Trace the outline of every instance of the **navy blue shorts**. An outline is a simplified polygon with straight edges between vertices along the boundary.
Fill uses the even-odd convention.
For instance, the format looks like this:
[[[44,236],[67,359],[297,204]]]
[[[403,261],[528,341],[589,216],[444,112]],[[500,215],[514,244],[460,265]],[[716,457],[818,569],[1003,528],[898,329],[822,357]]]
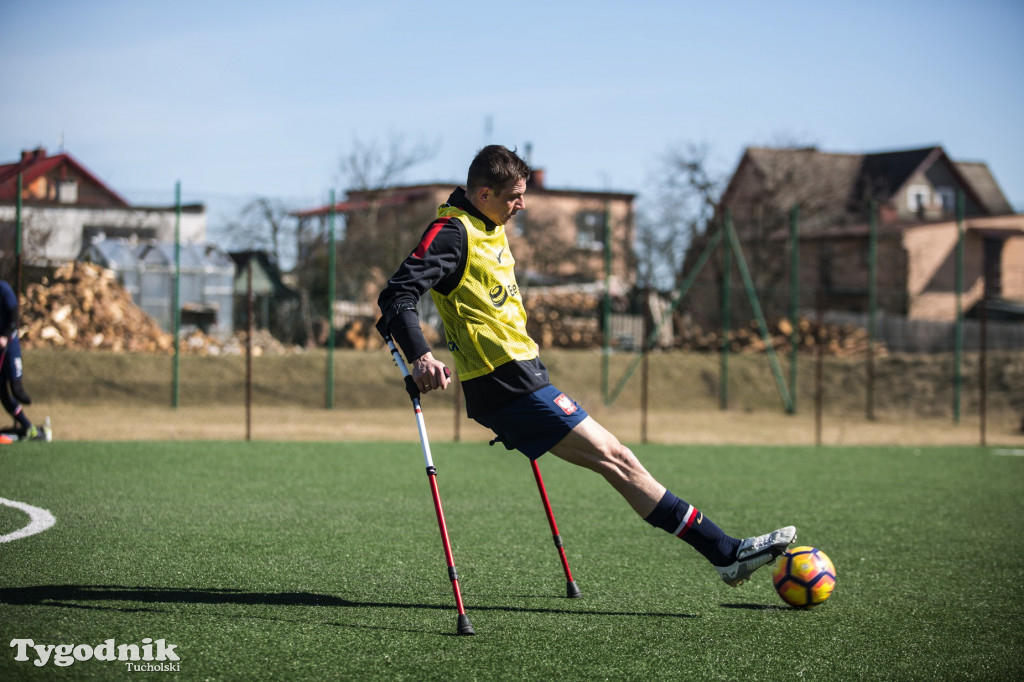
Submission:
[[[503,407],[477,418],[478,422],[492,430],[508,450],[517,449],[534,461],[558,443],[578,424],[588,416],[584,408],[553,386],[549,385],[522,397]]]

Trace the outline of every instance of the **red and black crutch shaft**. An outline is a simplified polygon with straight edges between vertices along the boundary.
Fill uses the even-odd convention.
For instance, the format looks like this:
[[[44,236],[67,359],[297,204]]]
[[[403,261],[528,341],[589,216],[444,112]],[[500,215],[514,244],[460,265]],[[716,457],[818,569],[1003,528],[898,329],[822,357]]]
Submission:
[[[578,598],[582,596],[581,592],[572,576],[562,541],[545,488],[538,464],[535,460],[531,460],[531,464],[548,520],[552,534],[564,571],[567,583],[567,598]]]
[[[396,364],[402,372],[406,387],[413,404],[421,446],[443,546],[446,561],[458,612],[457,625],[457,635],[474,635],[475,632],[465,611],[461,593],[457,571],[455,566],[440,497],[436,481],[436,469],[433,462],[419,398],[420,393],[399,351],[390,336],[385,335],[384,338]]]

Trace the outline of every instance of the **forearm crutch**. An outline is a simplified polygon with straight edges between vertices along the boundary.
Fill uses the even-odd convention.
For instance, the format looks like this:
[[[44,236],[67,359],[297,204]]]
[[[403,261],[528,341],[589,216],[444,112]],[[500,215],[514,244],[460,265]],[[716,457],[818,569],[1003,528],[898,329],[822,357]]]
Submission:
[[[440,498],[436,481],[436,469],[433,462],[419,398],[420,393],[398,349],[389,335],[384,335],[384,339],[394,359],[404,378],[406,389],[413,404],[421,446],[443,546],[446,561],[458,612],[457,623],[457,635],[476,635],[465,610],[459,584],[458,575],[455,567]]]
[[[562,541],[550,504],[539,468],[536,460],[531,460],[531,464],[548,520],[552,534],[564,571],[567,582],[567,598],[580,598],[582,594],[573,578],[567,559]]]

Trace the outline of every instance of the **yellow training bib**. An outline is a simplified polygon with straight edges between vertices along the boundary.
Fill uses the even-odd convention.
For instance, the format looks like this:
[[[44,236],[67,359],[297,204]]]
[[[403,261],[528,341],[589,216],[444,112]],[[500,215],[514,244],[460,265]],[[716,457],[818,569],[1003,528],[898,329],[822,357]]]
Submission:
[[[445,205],[438,210],[438,217],[457,217],[467,229],[466,266],[462,279],[446,297],[431,289],[432,297],[443,321],[447,344],[453,355],[460,379],[467,380],[490,373],[503,364],[515,360],[530,360],[538,357],[538,347],[526,332],[526,314],[514,272],[514,259],[511,255],[503,225],[488,232],[483,223],[460,209]]]

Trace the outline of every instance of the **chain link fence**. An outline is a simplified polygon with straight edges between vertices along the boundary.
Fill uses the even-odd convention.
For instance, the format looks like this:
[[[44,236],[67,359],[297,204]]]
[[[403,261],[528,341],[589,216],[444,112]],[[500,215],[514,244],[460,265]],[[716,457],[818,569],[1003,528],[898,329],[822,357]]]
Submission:
[[[828,275],[821,252],[787,284],[784,271],[748,270],[740,249],[710,251],[703,269],[692,266],[673,291],[640,290],[610,296],[601,282],[542,287],[522,284],[531,330],[554,381],[624,441],[654,443],[707,442],[793,443],[902,442],[1024,445],[1024,313],[1012,301],[980,292],[977,283],[964,288],[963,318],[943,321],[912,316],[907,287],[872,286],[867,277],[879,264],[865,263],[857,245],[849,249],[856,264],[841,281]],[[415,439],[400,376],[373,330],[375,307],[371,302],[337,301],[333,317],[337,349],[323,349],[324,334],[307,334],[319,347],[256,344],[248,360],[246,343],[216,348],[183,344],[180,381],[181,411],[169,407],[172,373],[167,355],[117,354],[52,350],[45,341],[62,335],[45,332],[69,307],[86,305],[87,295],[53,309],[42,307],[43,323],[26,346],[27,384],[36,387],[38,402],[66,412],[116,409],[120,415],[140,409],[145,421],[172,424],[169,437],[223,437],[347,439]],[[489,440],[489,433],[465,417],[457,382],[451,391],[424,399],[432,434],[442,440]],[[436,312],[425,298],[420,310],[426,333],[438,356],[448,358]],[[1024,263],[1004,258],[998,279],[1010,288],[1024,281]],[[952,300],[947,276],[922,294]],[[85,417],[69,419],[70,433],[88,436]],[[248,308],[235,287],[234,316]],[[156,420],[148,410],[165,410]]]

